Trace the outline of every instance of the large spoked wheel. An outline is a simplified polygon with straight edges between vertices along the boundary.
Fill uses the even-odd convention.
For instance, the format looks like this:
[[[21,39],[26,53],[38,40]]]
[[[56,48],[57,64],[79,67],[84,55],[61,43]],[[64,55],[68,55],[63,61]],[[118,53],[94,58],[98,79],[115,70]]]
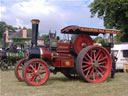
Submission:
[[[92,83],[99,83],[107,79],[109,75],[111,72],[112,63],[111,58],[107,50],[104,48],[100,46],[95,46],[91,45],[93,46],[89,46],[83,49],[79,54],[77,58],[77,64],[76,62],[77,71],[80,76],[80,78],[81,78],[86,81]]]
[[[25,82],[29,85],[38,86],[43,84],[48,80],[50,73],[47,63],[45,61],[38,59],[33,59],[25,63],[25,66],[23,68],[23,73],[22,74]]]
[[[16,63],[14,72],[16,77],[19,81],[24,81],[23,77],[22,76],[23,67],[25,63],[27,60],[26,59],[22,59],[20,60]]]

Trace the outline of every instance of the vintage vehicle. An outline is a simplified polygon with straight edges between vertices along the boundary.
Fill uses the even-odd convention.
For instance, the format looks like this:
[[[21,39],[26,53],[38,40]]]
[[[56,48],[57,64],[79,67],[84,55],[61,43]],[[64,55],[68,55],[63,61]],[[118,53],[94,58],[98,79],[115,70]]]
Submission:
[[[10,70],[14,69],[14,65],[16,62],[18,60],[24,57],[25,50],[23,49],[27,46],[26,45],[25,43],[17,42],[8,43],[8,47],[6,48],[7,43],[5,42],[6,34],[3,34],[3,38],[2,43],[3,46],[1,51],[0,52],[0,67],[2,71]]]
[[[25,81],[28,85],[32,85],[36,86],[44,84],[49,78],[51,72],[55,73],[60,72],[69,78],[80,78],[84,80],[85,81],[92,83],[99,83],[107,79],[111,72],[112,64],[110,53],[109,54],[111,48],[107,46],[103,47],[101,46],[93,45],[93,41],[91,37],[89,36],[97,36],[101,33],[104,34],[109,32],[112,40],[113,35],[111,34],[118,34],[121,32],[117,30],[112,30],[100,29],[84,27],[74,26],[68,26],[62,29],[60,33],[67,34],[76,34],[76,37],[72,40],[65,42],[61,42],[55,39],[54,38],[54,33],[53,35],[49,35],[49,40],[48,45],[41,48],[38,47],[37,44],[38,29],[38,25],[40,21],[36,19],[32,19],[32,37],[31,46],[27,51],[25,56],[27,56],[19,61],[18,61],[15,67],[15,74],[18,80],[21,81]]]
[[[123,70],[123,68],[124,64],[128,62],[128,43],[123,43],[119,44],[115,44],[113,48],[111,49],[113,52],[115,57],[117,57],[116,68],[116,70]]]

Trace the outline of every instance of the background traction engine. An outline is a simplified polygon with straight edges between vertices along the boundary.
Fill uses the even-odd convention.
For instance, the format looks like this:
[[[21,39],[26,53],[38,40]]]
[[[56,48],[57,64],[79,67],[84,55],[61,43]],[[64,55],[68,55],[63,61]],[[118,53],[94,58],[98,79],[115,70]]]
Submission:
[[[66,77],[71,78],[80,78],[84,80],[85,81],[92,83],[98,83],[103,81],[107,79],[111,71],[112,63],[109,53],[104,47],[98,46],[93,45],[93,43],[92,38],[88,35],[96,35],[96,37],[99,33],[106,32],[105,30],[99,31],[98,29],[92,30],[92,28],[88,29],[84,27],[74,26],[70,26],[66,27],[61,30],[61,33],[68,34],[77,34],[76,38],[74,38],[74,40],[67,42],[60,42],[54,39],[55,38],[50,38],[48,46],[45,46],[42,48],[37,47],[37,43],[38,29],[39,20],[34,19],[36,20],[32,20],[32,47],[27,50],[27,54],[25,59],[20,60],[16,65],[15,70],[15,74],[18,80],[22,81],[24,80],[28,85],[32,85],[36,86],[44,84],[48,79],[50,74],[50,71],[54,73],[59,72],[63,73]],[[114,31],[116,35],[119,32],[115,31]],[[111,32],[108,29],[107,32]],[[97,31],[97,32],[94,31],[98,30]]]
[[[11,46],[8,48],[6,48],[6,34],[3,34],[2,43],[2,50],[0,52],[0,67],[2,71],[11,70],[9,69],[14,69],[14,65],[16,62],[18,60],[24,57],[24,53],[25,51],[23,50],[24,46],[24,43],[16,42],[11,43]],[[17,49],[17,47],[15,46],[20,45],[20,47],[21,49]]]

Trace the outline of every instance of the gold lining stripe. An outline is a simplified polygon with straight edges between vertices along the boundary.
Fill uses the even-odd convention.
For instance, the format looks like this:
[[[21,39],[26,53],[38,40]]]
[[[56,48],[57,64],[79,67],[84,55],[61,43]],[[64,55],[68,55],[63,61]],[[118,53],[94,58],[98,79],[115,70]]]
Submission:
[[[43,51],[41,47],[40,50],[40,58],[43,59]]]

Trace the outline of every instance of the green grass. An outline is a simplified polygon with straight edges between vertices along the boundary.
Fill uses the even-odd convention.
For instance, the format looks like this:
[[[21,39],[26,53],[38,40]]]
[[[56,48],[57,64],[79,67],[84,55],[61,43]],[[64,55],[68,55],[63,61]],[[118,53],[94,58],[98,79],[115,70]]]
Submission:
[[[63,74],[59,73],[56,75],[50,74],[50,77],[48,81],[45,85],[39,86],[29,86],[24,82],[19,82],[14,75],[14,73],[13,71],[9,71],[5,72],[0,71],[0,96],[128,96],[128,73],[117,73],[114,79],[109,78],[105,81],[104,82],[95,84],[89,83],[84,82],[80,80],[70,80],[63,76]]]

